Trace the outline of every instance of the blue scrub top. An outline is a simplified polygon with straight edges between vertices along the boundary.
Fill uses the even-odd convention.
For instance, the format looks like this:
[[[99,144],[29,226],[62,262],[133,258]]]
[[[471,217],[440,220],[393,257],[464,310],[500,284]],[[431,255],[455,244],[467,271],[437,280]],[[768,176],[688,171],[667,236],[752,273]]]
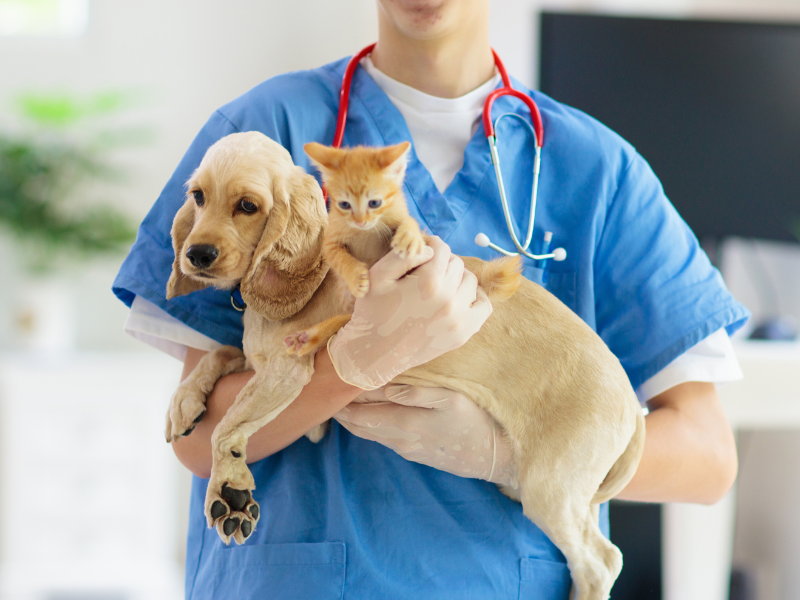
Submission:
[[[522,513],[520,505],[503,496],[492,483],[458,477],[404,460],[387,448],[351,435],[335,423],[319,445],[302,438],[279,453],[251,465],[257,488],[253,494],[263,509],[258,527],[245,545],[226,547],[205,523],[203,504],[207,480],[193,479],[186,567],[186,598],[191,600],[232,598],[309,599],[506,599],[567,600],[571,583],[563,555]],[[685,223],[672,207],[646,161],[624,140],[588,116],[514,82],[514,87],[532,95],[543,115],[544,143],[533,249],[540,250],[544,231],[553,231],[552,247],[563,246],[569,254],[565,262],[548,263],[544,286],[594,328],[620,360],[635,388],[687,349],[723,326],[732,334],[749,317],[746,309],[733,299]],[[332,142],[346,59],[314,70],[292,73],[272,78],[214,113],[195,139],[140,228],[138,236],[113,285],[114,293],[129,306],[139,294],[181,321],[221,343],[241,346],[242,322],[225,291],[204,290],[166,302],[165,289],[174,257],[169,234],[174,215],[184,201],[185,183],[210,145],[229,133],[259,130],[287,147],[295,163],[312,172],[302,148],[307,141]],[[442,195],[414,152],[410,154],[406,182],[409,210],[426,230],[441,237],[459,254],[491,259],[498,254],[472,242],[479,231],[504,247],[511,248],[482,125],[465,151],[464,166]],[[412,139],[401,114],[364,70],[356,69],[343,145],[389,145]],[[507,118],[500,124],[500,152],[508,197],[518,223],[527,230],[532,174],[532,145],[525,128]],[[505,97],[495,101],[494,115],[514,111],[529,118],[522,102]],[[524,275],[542,284],[542,266],[527,260]],[[607,534],[607,510],[603,509],[600,522]]]

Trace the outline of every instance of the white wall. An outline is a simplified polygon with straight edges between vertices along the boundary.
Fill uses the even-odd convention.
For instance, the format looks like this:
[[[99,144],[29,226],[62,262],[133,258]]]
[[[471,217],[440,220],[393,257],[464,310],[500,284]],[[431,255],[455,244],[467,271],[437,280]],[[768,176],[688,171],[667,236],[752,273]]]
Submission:
[[[140,95],[143,101],[125,120],[150,126],[157,132],[154,144],[122,153],[131,176],[125,187],[114,194],[114,201],[138,220],[144,216],[200,126],[217,107],[269,77],[290,70],[313,67],[349,54],[377,37],[374,0],[353,0],[288,2],[244,0],[227,3],[204,0],[141,0],[135,3],[106,0],[91,0],[88,32],[76,39],[0,38],[0,113],[8,112],[13,96],[23,90],[90,92],[114,89],[130,90]],[[538,9],[605,11],[642,14],[782,17],[800,17],[800,3],[795,0],[493,0],[490,38],[512,73],[528,85],[535,86],[538,42],[536,16]],[[142,346],[118,333],[127,311],[107,292],[120,258],[95,263],[92,269],[81,268],[62,276],[73,298],[78,348],[139,350]],[[24,290],[3,295],[0,301],[0,348],[13,346],[13,321],[25,299]],[[0,276],[13,279],[20,276],[12,266],[0,265]]]

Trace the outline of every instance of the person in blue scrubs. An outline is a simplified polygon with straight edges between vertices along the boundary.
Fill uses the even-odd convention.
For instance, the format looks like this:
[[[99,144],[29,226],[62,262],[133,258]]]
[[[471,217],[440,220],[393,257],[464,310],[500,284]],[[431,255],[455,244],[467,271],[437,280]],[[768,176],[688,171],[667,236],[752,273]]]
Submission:
[[[290,407],[250,439],[247,452],[262,512],[258,527],[244,545],[226,547],[204,521],[203,502],[211,464],[210,433],[253,373],[237,373],[222,378],[209,398],[207,413],[191,435],[173,444],[178,458],[194,473],[186,561],[186,598],[195,600],[232,598],[471,599],[567,600],[571,583],[563,556],[537,527],[523,516],[520,505],[501,494],[493,483],[456,475],[413,462],[382,444],[378,434],[353,435],[334,421],[328,435],[316,445],[301,436],[340,411],[361,392],[338,379],[326,350],[316,355],[314,378]],[[748,317],[746,309],[736,302],[666,197],[655,175],[631,146],[594,120],[514,81],[515,87],[532,95],[543,115],[545,136],[535,238],[540,241],[545,230],[553,232],[553,245],[567,248],[567,260],[546,266],[526,261],[523,275],[544,286],[595,329],[618,357],[637,390],[714,332],[734,332]],[[114,282],[114,292],[124,303],[189,328],[197,337],[184,339],[184,378],[208,348],[190,339],[241,346],[242,324],[227,291],[208,289],[166,302],[165,289],[173,259],[169,228],[185,198],[184,185],[210,145],[231,132],[258,130],[286,146],[296,163],[312,172],[302,148],[307,141],[330,143],[334,135],[339,89],[347,58],[319,68],[274,77],[215,112],[199,133],[140,228],[138,238]],[[646,501],[715,502],[727,492],[736,474],[736,449],[712,382],[685,380],[648,398],[647,443],[639,471],[620,497]],[[488,0],[379,0],[379,41],[371,62],[390,78],[432,96],[455,99],[483,85],[494,76],[488,40]],[[442,193],[414,151],[410,156],[405,188],[411,213],[427,231],[439,236],[456,253],[490,259],[497,254],[472,242],[479,230],[501,243],[509,239],[481,125],[465,149],[463,165]],[[395,144],[413,138],[400,111],[362,67],[354,76],[344,146]],[[522,127],[505,125],[501,149],[509,198],[520,223],[527,223],[532,153],[530,140]],[[524,104],[504,97],[496,102],[496,112],[514,111],[528,118]],[[448,415],[450,422],[469,424],[479,410],[476,406]],[[421,435],[435,435],[440,418],[415,420]],[[607,512],[600,515],[607,532]]]

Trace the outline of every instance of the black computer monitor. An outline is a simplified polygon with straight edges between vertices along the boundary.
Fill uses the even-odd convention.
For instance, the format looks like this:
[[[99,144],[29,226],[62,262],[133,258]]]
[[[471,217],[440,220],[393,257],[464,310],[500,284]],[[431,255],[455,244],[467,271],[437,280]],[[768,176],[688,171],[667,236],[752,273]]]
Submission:
[[[540,90],[558,100],[587,112],[623,136],[637,148],[661,179],[667,195],[700,240],[738,236],[791,241],[800,235],[800,25],[622,17],[548,13],[541,14]]]

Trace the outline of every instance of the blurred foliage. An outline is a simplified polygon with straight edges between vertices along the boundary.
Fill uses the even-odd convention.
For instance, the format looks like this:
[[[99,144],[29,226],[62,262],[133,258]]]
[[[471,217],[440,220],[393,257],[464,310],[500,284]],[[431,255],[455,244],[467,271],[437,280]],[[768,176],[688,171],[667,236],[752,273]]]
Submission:
[[[129,104],[122,93],[105,93],[83,100],[64,94],[42,95],[27,94],[17,99],[18,112],[27,120],[23,133],[8,134],[0,131],[0,227],[10,232],[25,246],[23,254],[28,267],[34,270],[45,270],[54,264],[54,257],[75,256],[87,257],[117,252],[126,248],[135,238],[135,224],[107,201],[87,206],[81,197],[92,183],[119,183],[123,173],[109,163],[109,152],[146,139],[141,128],[130,129],[97,127],[97,117],[117,113]]]
[[[85,118],[115,113],[131,104],[130,95],[117,91],[111,91],[97,94],[84,100],[64,93],[55,93],[44,96],[30,93],[20,95],[17,99],[18,108],[20,113],[31,121],[43,125],[61,127],[72,125]]]

